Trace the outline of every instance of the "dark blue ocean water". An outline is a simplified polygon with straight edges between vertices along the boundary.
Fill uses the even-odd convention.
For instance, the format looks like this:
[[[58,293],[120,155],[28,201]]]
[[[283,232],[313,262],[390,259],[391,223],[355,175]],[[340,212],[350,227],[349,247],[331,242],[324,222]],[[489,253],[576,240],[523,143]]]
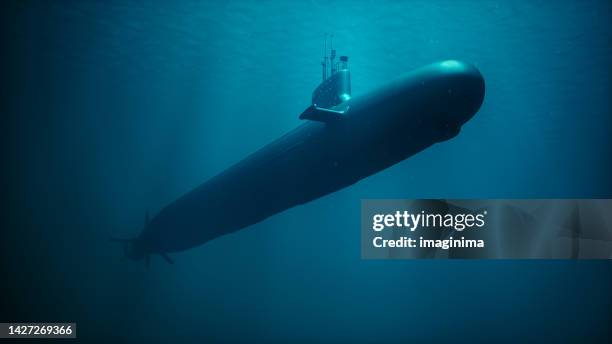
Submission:
[[[610,339],[612,275],[609,262],[545,261],[371,261],[360,260],[359,214],[360,198],[612,198],[612,27],[611,1],[299,1],[187,2],[76,1],[20,2],[2,5],[5,66],[3,141],[7,206],[3,215],[3,321],[77,321],[81,339],[122,338],[131,341],[167,342],[178,336],[183,342],[209,339],[241,341],[431,341],[548,340],[558,342]],[[111,235],[130,237],[139,234],[147,209],[152,213],[300,123],[297,117],[309,104],[311,91],[318,84],[324,32],[334,32],[334,47],[350,57],[353,93],[356,97],[416,67],[452,57],[476,64],[487,80],[484,106],[455,139],[437,145],[358,184],[192,250],[174,255],[175,267],[155,258],[149,270],[142,264],[120,262],[121,250],[107,241]]]

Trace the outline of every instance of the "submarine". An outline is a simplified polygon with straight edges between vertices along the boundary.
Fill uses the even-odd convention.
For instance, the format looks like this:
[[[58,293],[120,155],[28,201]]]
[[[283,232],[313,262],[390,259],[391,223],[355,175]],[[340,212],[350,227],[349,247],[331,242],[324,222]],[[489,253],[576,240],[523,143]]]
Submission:
[[[456,60],[447,60],[428,65],[402,75],[393,81],[364,95],[352,97],[348,56],[340,56],[336,61],[336,52],[331,44],[328,51],[326,41],[322,67],[322,82],[313,91],[311,104],[298,116],[304,123],[167,205],[151,220],[147,214],[142,232],[133,239],[110,239],[124,244],[124,259],[143,260],[149,265],[151,255],[159,255],[169,263],[174,263],[168,254],[193,248],[221,236],[247,227],[285,210],[314,200],[349,186],[418,153],[435,144],[456,137],[463,125],[475,115],[484,100],[485,88],[484,78],[476,67],[468,63]]]

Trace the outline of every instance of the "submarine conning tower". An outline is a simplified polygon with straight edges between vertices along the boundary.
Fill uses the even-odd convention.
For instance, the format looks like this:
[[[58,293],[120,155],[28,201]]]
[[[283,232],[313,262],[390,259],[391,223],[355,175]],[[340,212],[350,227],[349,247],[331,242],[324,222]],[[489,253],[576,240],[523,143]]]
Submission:
[[[336,51],[333,47],[333,35],[330,36],[330,56],[327,55],[327,33],[325,37],[323,62],[321,62],[322,68],[322,83],[313,91],[312,98],[312,104],[317,107],[324,108],[333,108],[351,99],[350,71],[348,69],[348,56],[340,56],[339,61],[335,61],[336,55]]]

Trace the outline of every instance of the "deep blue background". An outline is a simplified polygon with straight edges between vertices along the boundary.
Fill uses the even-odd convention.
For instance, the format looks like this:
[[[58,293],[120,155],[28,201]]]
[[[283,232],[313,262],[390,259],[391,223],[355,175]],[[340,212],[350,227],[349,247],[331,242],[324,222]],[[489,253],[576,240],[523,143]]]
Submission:
[[[299,340],[368,341],[518,341],[609,341],[612,318],[612,271],[608,261],[365,261],[360,259],[359,210],[361,198],[612,198],[612,28],[611,1],[568,1],[258,2],[146,2],[2,2],[3,62],[2,109],[3,188],[1,321],[77,321],[81,339],[114,338],[167,342],[174,338],[273,341]],[[354,96],[362,94],[406,71],[442,59],[455,58],[473,62],[485,76],[488,89],[483,107],[457,138],[435,146],[356,185],[174,257],[177,264],[170,267],[157,257],[148,271],[142,264],[120,263],[120,248],[107,242],[110,235],[130,237],[139,234],[147,208],[154,213],[172,200],[299,124],[298,114],[309,105],[311,91],[319,82],[323,32],[334,32],[338,53],[350,55]]]

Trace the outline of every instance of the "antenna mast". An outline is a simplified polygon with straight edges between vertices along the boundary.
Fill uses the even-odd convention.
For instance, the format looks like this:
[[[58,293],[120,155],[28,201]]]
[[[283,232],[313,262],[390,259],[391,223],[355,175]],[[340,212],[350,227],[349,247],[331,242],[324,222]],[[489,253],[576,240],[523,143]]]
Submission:
[[[322,81],[325,81],[327,78],[327,49],[326,45],[327,41],[327,33],[325,33],[324,46],[324,58],[322,62],[321,61],[322,69]]]
[[[331,34],[330,37],[330,48],[331,52],[330,57],[330,75],[332,75],[336,72],[336,68],[334,64],[334,60],[336,55],[336,51],[333,48],[333,34]]]

